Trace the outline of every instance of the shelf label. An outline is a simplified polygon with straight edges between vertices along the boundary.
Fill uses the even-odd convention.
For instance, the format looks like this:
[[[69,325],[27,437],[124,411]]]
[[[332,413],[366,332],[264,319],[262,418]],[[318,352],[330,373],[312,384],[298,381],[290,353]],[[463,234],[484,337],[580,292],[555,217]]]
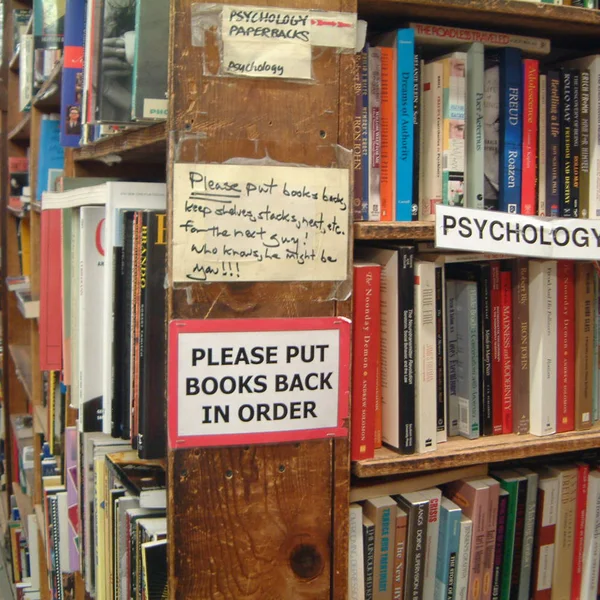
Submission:
[[[179,163],[174,166],[173,243],[173,282],[331,281],[346,280],[348,265],[350,188],[348,169],[309,168],[277,166],[224,165]]]
[[[324,318],[195,320],[178,320],[170,322],[168,419],[170,448],[181,448],[272,443],[347,436],[350,356],[350,321],[342,318]]]
[[[465,251],[488,252],[551,259],[600,260],[600,220],[555,218],[527,216],[494,211],[477,210],[443,205],[437,205],[436,210],[435,233],[435,244],[436,248]]]

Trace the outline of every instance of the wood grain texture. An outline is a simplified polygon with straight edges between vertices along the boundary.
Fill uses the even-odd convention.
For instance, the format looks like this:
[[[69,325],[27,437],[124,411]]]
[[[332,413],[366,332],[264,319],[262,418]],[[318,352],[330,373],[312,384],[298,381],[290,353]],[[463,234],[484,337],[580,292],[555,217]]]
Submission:
[[[401,455],[387,448],[377,450],[373,459],[353,463],[353,473],[359,477],[376,477],[412,473],[484,463],[498,462],[584,450],[600,447],[600,425],[596,424],[593,428],[586,431],[569,432],[540,437],[529,434],[523,435],[512,434],[484,437],[474,440],[468,440],[458,437],[450,438],[448,442],[441,444],[435,452],[410,455]]]
[[[338,544],[346,544],[345,520],[349,478],[347,442],[317,441],[308,443],[223,449],[169,451],[169,599],[205,599],[268,600],[345,598],[345,584],[340,583],[346,574],[341,562],[346,552],[336,550]],[[313,58],[314,83],[297,83],[265,79],[205,77],[202,71],[203,55],[212,63],[217,56],[214,38],[203,48],[190,46],[190,10],[193,0],[174,0],[171,4],[171,64],[169,88],[168,165],[178,162],[223,162],[232,158],[271,159],[285,163],[329,167],[339,165],[336,145],[346,139],[340,130],[350,126],[350,121],[340,124],[340,90],[348,67],[334,50],[315,51]],[[282,283],[196,284],[169,288],[169,318],[238,318],[324,316],[336,314],[335,287],[328,283]],[[324,10],[349,10],[345,0],[317,0],[309,5]],[[307,8],[300,0],[287,0],[276,5]],[[175,199],[169,198],[170,211]],[[262,1],[253,4],[274,4]]]
[[[414,222],[354,222],[354,238],[360,240],[404,240],[427,241],[433,241],[435,236],[435,228],[434,223],[416,221]]]

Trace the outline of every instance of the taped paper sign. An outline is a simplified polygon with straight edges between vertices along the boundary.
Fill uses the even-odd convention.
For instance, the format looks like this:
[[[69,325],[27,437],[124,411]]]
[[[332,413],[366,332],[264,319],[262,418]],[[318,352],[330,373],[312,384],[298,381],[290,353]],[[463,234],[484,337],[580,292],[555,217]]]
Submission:
[[[346,279],[348,266],[349,228],[349,172],[345,169],[310,168],[275,166],[220,165],[179,163],[174,166],[173,251],[173,282],[312,281],[341,281]]]

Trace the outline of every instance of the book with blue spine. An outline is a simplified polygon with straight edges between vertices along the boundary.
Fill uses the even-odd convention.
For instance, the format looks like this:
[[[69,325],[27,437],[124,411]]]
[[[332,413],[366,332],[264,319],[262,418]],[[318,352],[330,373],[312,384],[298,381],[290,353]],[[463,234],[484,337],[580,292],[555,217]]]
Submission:
[[[39,155],[38,156],[38,172],[36,193],[35,197],[38,202],[42,200],[42,193],[45,191],[55,191],[55,180],[63,174],[64,162],[64,152],[60,142],[59,130],[60,126],[59,115],[52,114],[43,116],[40,127]]]
[[[467,96],[466,127],[466,142],[467,146],[466,159],[466,204],[467,208],[484,209],[484,61],[484,49],[483,44],[476,42],[471,45],[467,52],[466,82]]]
[[[397,34],[397,84],[398,88],[397,99],[397,128],[396,177],[396,221],[412,221],[413,192],[413,160],[414,146],[413,142],[414,130],[414,82],[415,38],[414,29],[398,29]]]
[[[500,63],[500,182],[498,210],[518,215],[521,211],[521,174],[522,152],[522,115],[523,93],[521,52],[514,48],[505,48],[499,51]]]
[[[81,136],[82,111],[81,104],[83,89],[83,69],[84,39],[86,8],[86,0],[67,0],[65,15],[64,54],[64,60],[62,76],[61,97],[60,143],[64,147],[78,147]]]
[[[441,503],[438,547],[437,552],[435,591],[434,600],[446,600],[454,597],[457,564],[460,541],[460,536],[462,513],[462,509],[448,498],[443,497]]]

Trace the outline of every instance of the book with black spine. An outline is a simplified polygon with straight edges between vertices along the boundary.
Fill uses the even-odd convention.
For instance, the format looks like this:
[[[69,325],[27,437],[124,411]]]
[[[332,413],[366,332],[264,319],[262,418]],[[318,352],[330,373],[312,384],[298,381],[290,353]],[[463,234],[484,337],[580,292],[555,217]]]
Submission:
[[[561,190],[560,217],[575,218],[575,214],[573,198],[573,112],[574,108],[573,91],[573,70],[564,68],[560,71],[561,79],[561,96],[562,100],[561,105],[561,135],[560,156]]]
[[[572,69],[572,78],[573,88],[572,92],[573,100],[572,127],[572,190],[571,190],[573,206],[573,216],[577,219],[580,215],[580,195],[581,173],[581,76],[581,72],[577,69]]]

